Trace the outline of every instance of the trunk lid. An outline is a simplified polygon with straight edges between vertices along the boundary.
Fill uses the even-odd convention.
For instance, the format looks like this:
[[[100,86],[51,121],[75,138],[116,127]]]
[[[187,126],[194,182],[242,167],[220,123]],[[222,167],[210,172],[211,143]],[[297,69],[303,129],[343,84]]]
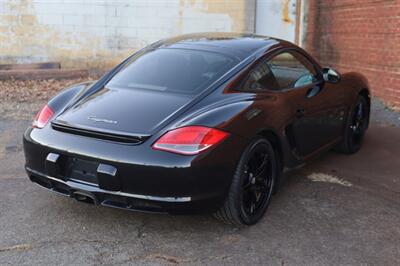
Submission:
[[[193,99],[193,95],[166,93],[148,90],[116,88],[108,88],[104,87],[75,104],[57,117],[53,124],[67,126],[70,128],[84,129],[92,132],[103,132],[123,136],[135,136],[142,137],[152,135],[154,131],[160,124]]]

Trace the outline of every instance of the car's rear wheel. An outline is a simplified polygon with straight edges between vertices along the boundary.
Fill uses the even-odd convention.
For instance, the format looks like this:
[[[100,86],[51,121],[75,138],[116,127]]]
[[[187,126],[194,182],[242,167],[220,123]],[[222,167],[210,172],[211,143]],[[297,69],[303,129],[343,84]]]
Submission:
[[[273,147],[269,141],[261,137],[257,137],[247,147],[242,155],[233,178],[229,193],[224,203],[219,210],[215,213],[215,217],[227,223],[239,226],[244,225],[252,225],[259,221],[266,211],[270,201],[277,175],[277,167],[276,156]]]
[[[343,141],[334,149],[342,153],[349,154],[356,153],[361,148],[367,128],[368,128],[370,111],[366,98],[360,95],[357,100],[357,101],[346,122],[346,127],[344,131]]]

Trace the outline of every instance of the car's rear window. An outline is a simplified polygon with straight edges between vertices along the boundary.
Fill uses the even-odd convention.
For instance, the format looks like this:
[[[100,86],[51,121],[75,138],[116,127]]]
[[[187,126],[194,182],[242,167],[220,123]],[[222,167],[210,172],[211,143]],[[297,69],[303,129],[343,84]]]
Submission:
[[[166,49],[159,49],[150,51],[131,61],[117,74],[110,80],[107,86],[115,87],[161,91],[190,94],[196,93],[207,87],[234,66],[239,61],[223,54],[196,50],[176,49]]]

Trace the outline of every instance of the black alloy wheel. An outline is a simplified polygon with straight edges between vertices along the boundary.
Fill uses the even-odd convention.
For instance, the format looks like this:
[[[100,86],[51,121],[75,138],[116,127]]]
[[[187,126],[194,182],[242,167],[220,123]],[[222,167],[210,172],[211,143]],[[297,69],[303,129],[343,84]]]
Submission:
[[[369,119],[370,113],[369,106],[365,97],[359,96],[347,121],[342,142],[339,146],[335,147],[337,151],[348,154],[352,154],[360,150],[364,139],[364,137],[369,125]]]
[[[246,149],[241,158],[232,182],[229,194],[220,210],[214,216],[227,223],[237,225],[252,225],[259,221],[266,211],[270,201],[277,175],[277,164],[274,149],[269,141],[260,137],[256,137]]]
[[[367,116],[368,110],[366,102],[362,99],[357,102],[350,127],[352,135],[352,141],[354,145],[359,145],[362,141],[366,131],[368,123],[368,118]]]

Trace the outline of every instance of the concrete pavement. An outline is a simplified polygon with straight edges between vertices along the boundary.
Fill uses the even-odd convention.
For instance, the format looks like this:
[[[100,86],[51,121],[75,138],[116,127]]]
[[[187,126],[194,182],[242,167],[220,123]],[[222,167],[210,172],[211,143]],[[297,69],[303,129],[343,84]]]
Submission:
[[[225,225],[209,216],[175,216],[137,213],[83,204],[45,191],[30,182],[23,171],[23,155],[21,149],[21,134],[30,121],[4,119],[0,121],[0,265],[67,265],[134,264],[159,265],[172,264],[251,265],[400,265],[400,128],[395,123],[380,120],[379,115],[375,115],[363,147],[358,154],[348,156],[331,152],[324,155],[318,160],[288,175],[283,187],[273,198],[267,214],[258,225],[242,229]]]

